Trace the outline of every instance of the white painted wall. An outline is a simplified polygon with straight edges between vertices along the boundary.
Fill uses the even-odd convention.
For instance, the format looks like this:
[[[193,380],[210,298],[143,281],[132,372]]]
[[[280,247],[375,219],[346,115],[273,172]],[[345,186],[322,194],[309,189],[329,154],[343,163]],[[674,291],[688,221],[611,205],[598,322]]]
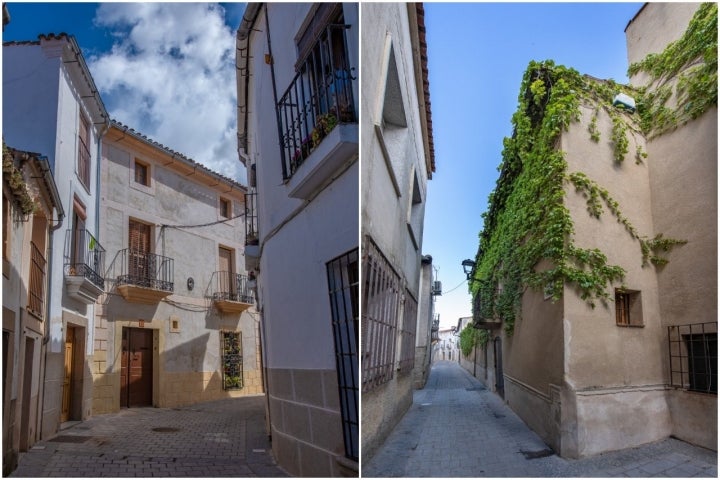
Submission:
[[[258,281],[260,304],[265,321],[267,368],[335,369],[335,357],[328,292],[326,263],[358,246],[358,169],[356,161],[310,202],[289,197],[290,188],[283,184],[281,159],[270,66],[265,63],[264,55],[268,52],[265,24],[265,12],[263,8],[256,23],[257,31],[252,32],[250,40],[252,62],[249,92],[248,154],[257,167],[258,217],[262,251]],[[294,66],[297,60],[295,38],[310,10],[311,4],[279,4],[267,3],[277,92],[279,98],[295,76]],[[356,4],[346,4],[344,8],[345,22],[354,24],[347,34],[351,65],[357,66],[358,34]],[[358,81],[354,81],[353,88],[357,104]]]

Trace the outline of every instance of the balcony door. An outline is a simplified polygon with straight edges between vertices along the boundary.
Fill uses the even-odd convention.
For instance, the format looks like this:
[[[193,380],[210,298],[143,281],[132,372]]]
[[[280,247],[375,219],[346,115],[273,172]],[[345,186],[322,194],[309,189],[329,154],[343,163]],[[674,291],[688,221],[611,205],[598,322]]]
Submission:
[[[129,220],[129,244],[128,273],[136,285],[142,285],[149,280],[154,279],[155,272],[154,263],[154,257],[151,253],[151,226],[134,220]]]
[[[219,290],[231,298],[234,299],[237,293],[237,290],[234,279],[234,271],[233,254],[232,250],[223,247],[219,247],[219,270],[220,274],[219,283],[220,281]]]

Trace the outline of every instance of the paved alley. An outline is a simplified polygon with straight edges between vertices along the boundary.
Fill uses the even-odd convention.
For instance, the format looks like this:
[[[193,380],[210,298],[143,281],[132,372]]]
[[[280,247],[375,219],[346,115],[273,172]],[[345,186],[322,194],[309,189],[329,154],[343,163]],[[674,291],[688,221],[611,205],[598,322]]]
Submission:
[[[507,407],[499,397],[485,389],[481,382],[474,378],[455,362],[443,361],[434,364],[426,388],[414,392],[414,403],[375,456],[362,464],[362,477],[654,477],[717,477],[717,453],[673,439],[669,439],[644,446],[577,460],[566,460],[559,457]]]
[[[143,408],[121,409],[120,413],[99,415],[61,431],[55,438],[35,444],[27,453],[21,454],[19,466],[10,476],[17,477],[194,477],[282,477],[287,475],[275,463],[265,429],[263,395],[203,403],[181,408]]]

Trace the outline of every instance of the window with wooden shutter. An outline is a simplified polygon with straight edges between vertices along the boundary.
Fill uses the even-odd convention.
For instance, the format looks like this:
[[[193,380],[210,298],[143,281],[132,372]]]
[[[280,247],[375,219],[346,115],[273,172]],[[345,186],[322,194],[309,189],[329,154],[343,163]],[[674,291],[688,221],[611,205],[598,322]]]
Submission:
[[[129,242],[128,271],[129,275],[137,279],[149,279],[153,277],[154,273],[154,268],[151,264],[154,260],[154,256],[150,255],[151,251],[151,226],[147,224],[134,220],[129,220]]]
[[[615,293],[616,319],[617,326],[634,327],[640,327],[644,326],[642,307],[641,296],[639,291],[625,290],[617,289]]]
[[[79,178],[84,186],[89,189],[90,183],[90,163],[91,159],[89,147],[90,147],[90,128],[89,121],[81,114],[80,116],[78,134],[78,149],[77,172]]]

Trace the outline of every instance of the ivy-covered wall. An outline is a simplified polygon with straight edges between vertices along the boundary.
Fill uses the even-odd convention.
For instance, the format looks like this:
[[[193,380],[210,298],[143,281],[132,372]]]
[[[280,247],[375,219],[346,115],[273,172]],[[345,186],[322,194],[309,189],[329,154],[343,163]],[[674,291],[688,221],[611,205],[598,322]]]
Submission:
[[[587,199],[587,214],[594,218],[609,215],[622,224],[627,232],[638,244],[638,260],[643,265],[662,265],[668,262],[667,252],[685,240],[665,237],[661,232],[640,230],[624,212],[623,207],[610,193],[606,185],[600,184],[581,170],[570,170],[558,143],[563,132],[580,121],[580,106],[593,112],[587,130],[589,141],[597,144],[610,142],[614,155],[607,168],[621,170],[625,164],[633,162],[639,166],[650,162],[644,140],[697,117],[717,103],[717,4],[703,4],[691,22],[687,33],[680,41],[672,43],[663,55],[648,56],[647,60],[630,66],[630,74],[643,70],[650,71],[656,83],[669,76],[680,78],[675,85],[675,108],[666,105],[666,94],[658,96],[656,90],[619,85],[611,80],[601,81],[550,61],[531,62],[523,78],[518,99],[518,109],[512,119],[514,136],[505,139],[499,178],[495,189],[490,195],[473,278],[469,286],[473,297],[480,295],[481,316],[502,319],[507,333],[513,333],[515,320],[522,314],[520,306],[522,293],[528,288],[543,291],[557,301],[562,297],[565,285],[572,286],[579,296],[591,306],[610,300],[610,285],[622,286],[627,266],[608,262],[607,248],[585,248],[575,242],[575,223],[566,206],[566,185],[571,184]],[[612,104],[617,93],[623,93],[637,99],[637,112]],[[609,135],[602,139],[597,123],[599,114],[608,117],[613,125]],[[551,267],[541,270],[535,267],[544,259]],[[680,74],[677,70],[691,63],[698,64]]]

